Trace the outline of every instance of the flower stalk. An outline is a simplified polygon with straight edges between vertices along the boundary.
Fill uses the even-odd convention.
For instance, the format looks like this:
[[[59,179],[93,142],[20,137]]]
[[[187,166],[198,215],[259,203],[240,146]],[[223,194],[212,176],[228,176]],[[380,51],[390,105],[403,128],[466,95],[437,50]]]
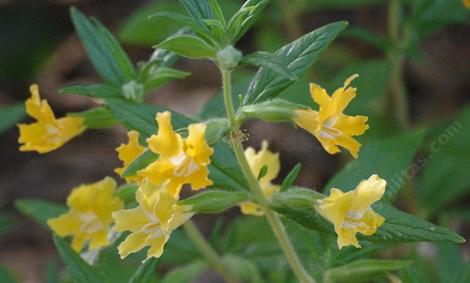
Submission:
[[[239,130],[239,125],[236,119],[232,102],[231,83],[231,71],[222,68],[222,76],[224,100],[225,101],[226,113],[231,124],[232,133],[231,142],[232,148],[245,178],[259,205],[263,211],[283,251],[292,270],[300,282],[305,283],[315,283],[315,281],[307,272],[304,268],[293,246],[279,217],[269,206],[269,204],[260,187],[257,178],[253,174],[244,153],[244,151],[241,140],[237,134]]]
[[[222,277],[227,283],[239,283],[239,281],[229,268],[225,265],[219,255],[210,245],[193,222],[190,220],[183,224],[183,226],[186,234],[189,238],[196,246],[210,264]]]

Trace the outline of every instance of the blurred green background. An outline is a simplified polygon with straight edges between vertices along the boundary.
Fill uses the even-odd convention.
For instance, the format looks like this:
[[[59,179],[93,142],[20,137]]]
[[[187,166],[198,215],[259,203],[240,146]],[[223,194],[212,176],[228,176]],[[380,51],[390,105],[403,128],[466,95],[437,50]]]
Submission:
[[[369,0],[273,0],[253,29],[242,38],[237,47],[245,54],[256,50],[273,51],[304,33],[336,20],[348,20],[350,26],[321,57],[309,74],[284,92],[281,97],[297,102],[309,103],[308,82],[316,82],[333,92],[349,75],[357,73],[361,76],[353,84],[358,87],[358,96],[348,110],[350,114],[368,114],[371,128],[360,140],[365,144],[387,139],[401,132],[423,130],[425,136],[408,171],[391,176],[389,186],[404,179],[407,185],[396,202],[401,208],[434,222],[450,227],[468,239],[470,234],[470,12],[460,0],[402,0],[402,9],[393,13],[393,1]],[[97,181],[106,175],[114,176],[113,169],[120,165],[114,150],[125,138],[123,127],[108,131],[89,131],[58,150],[46,155],[18,152],[16,122],[26,120],[22,103],[29,96],[28,87],[31,83],[39,83],[43,98],[47,99],[59,117],[67,112],[85,110],[95,104],[90,98],[58,95],[56,89],[69,84],[99,82],[69,19],[68,8],[73,4],[86,14],[97,18],[117,36],[134,62],[148,58],[152,52],[151,47],[180,27],[164,19],[146,19],[149,14],[162,11],[181,11],[177,1],[171,0],[48,0],[15,1],[2,0],[0,6],[0,264],[11,271],[0,269],[0,282],[9,282],[1,278],[11,272],[23,282],[47,282],[61,267],[51,240],[50,232],[19,213],[14,204],[15,200],[23,198],[40,198],[62,203],[70,189],[81,183]],[[321,189],[335,173],[350,159],[346,154],[330,156],[306,133],[283,124],[269,125],[257,120],[246,124],[249,134],[248,144],[258,148],[263,139],[267,139],[272,150],[280,152],[282,164],[281,180],[295,164],[302,163],[302,171],[296,184]],[[205,112],[210,116],[220,110],[218,98],[212,99],[219,92],[220,78],[216,68],[210,62],[180,60],[175,67],[193,73],[187,80],[171,82],[145,99],[188,115],[198,115],[207,101],[214,112]],[[198,216],[196,220],[218,249],[241,252],[247,258],[261,264],[261,273],[281,260],[266,254],[275,247],[270,232],[249,234],[246,227],[264,225],[262,220],[245,217],[232,221],[239,213],[236,208],[218,217]],[[469,244],[461,246],[418,244],[415,249],[407,245],[380,253],[383,258],[405,257],[415,259],[413,266],[404,271],[406,282],[453,282],[453,274],[458,273],[470,256]],[[195,253],[192,247],[169,253],[160,269],[163,273],[175,266],[187,265],[192,271],[204,269],[187,254]],[[235,77],[235,94],[242,94],[256,69],[244,68]],[[237,10],[242,1],[221,0],[223,11],[230,15]],[[303,230],[292,236],[313,239],[317,237]],[[257,241],[267,242],[266,246],[253,245],[261,251],[244,249]],[[402,90],[407,100],[400,102],[393,94]],[[220,282],[206,274],[200,282]],[[179,248],[181,242],[177,233],[172,245]],[[277,276],[264,282],[284,282]],[[402,152],[398,147],[396,153],[383,153],[388,157]],[[180,252],[187,260],[181,263]]]

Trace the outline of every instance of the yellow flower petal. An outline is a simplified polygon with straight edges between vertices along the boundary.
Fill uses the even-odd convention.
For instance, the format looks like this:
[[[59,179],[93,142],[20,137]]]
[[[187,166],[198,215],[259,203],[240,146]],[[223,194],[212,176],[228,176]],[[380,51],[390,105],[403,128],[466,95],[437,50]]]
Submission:
[[[130,164],[142,153],[144,152],[145,148],[139,142],[139,133],[136,131],[131,131],[127,133],[128,137],[128,144],[121,144],[116,150],[118,153],[118,157],[123,163],[123,167],[117,168],[115,170],[116,173],[122,176],[122,175]],[[127,182],[136,181],[138,182],[143,178],[140,176],[130,176],[125,178]]]
[[[272,195],[280,190],[280,186],[270,183],[278,176],[280,169],[280,163],[279,154],[269,151],[269,146],[267,141],[263,140],[261,149],[257,153],[254,148],[248,147],[245,151],[245,156],[252,171],[255,176],[258,176],[261,170],[265,166],[267,166],[267,172],[259,181],[260,186],[265,196],[269,199],[273,196]],[[262,216],[264,213],[262,209],[255,203],[248,201],[239,204],[242,213],[247,215]]]
[[[139,175],[146,178],[155,185],[159,186],[164,183],[169,182],[166,186],[168,192],[175,198],[179,198],[179,194],[181,189],[184,184],[190,184],[193,190],[199,190],[212,185],[212,181],[208,179],[209,172],[207,167],[210,163],[210,157],[214,150],[208,145],[205,139],[205,135],[206,125],[202,123],[188,125],[188,137],[184,139],[177,133],[174,132],[171,123],[171,112],[157,113],[157,121],[159,125],[159,130],[157,135],[153,135],[148,139],[149,147],[153,152],[159,154],[159,159],[149,165],[144,169],[138,172]]]
[[[346,79],[343,86],[336,90],[331,97],[327,94],[326,90],[315,84],[310,84],[310,90],[312,98],[319,106],[319,111],[300,109],[295,111],[296,115],[294,122],[300,127],[306,130],[316,137],[326,151],[330,154],[335,154],[341,151],[339,147],[347,149],[355,159],[358,155],[360,144],[352,137],[362,135],[368,128],[366,116],[346,116],[343,112],[356,95],[356,89],[348,85],[359,75],[355,74]]]
[[[64,117],[57,120],[46,100],[41,101],[37,85],[30,86],[31,96],[25,103],[27,113],[38,121],[30,124],[18,124],[20,134],[18,140],[21,145],[19,149],[21,151],[35,151],[39,153],[46,153],[58,148],[76,136],[82,133],[86,128],[84,119],[80,117]]]
[[[359,248],[360,245],[356,237],[357,232],[367,236],[373,235],[380,226],[384,223],[385,219],[380,215],[376,213],[372,210],[371,205],[381,199],[384,193],[386,184],[385,180],[381,179],[376,175],[372,175],[369,179],[361,181],[358,185],[355,190],[344,193],[337,189],[332,189],[329,197],[319,200],[315,208],[317,212],[334,225],[335,231],[338,236],[337,242],[340,249],[345,246],[352,245]]]
[[[118,198],[113,196],[117,185],[113,179],[107,177],[101,181],[91,184],[80,186],[72,190],[67,200],[67,204],[71,210],[59,217],[48,220],[48,224],[55,233],[62,237],[69,236],[73,236],[72,244],[72,248],[78,252],[81,250],[85,242],[89,241],[89,249],[97,249],[110,244],[108,239],[110,227],[112,223],[112,212],[122,209],[124,203]]]
[[[463,0],[463,3],[466,8],[470,9],[470,0]]]
[[[194,213],[183,207],[176,204],[177,200],[167,193],[166,188],[156,186],[144,179],[136,194],[136,198],[138,202],[139,206],[132,209],[124,210],[113,213],[113,217],[116,223],[114,229],[119,232],[128,231],[132,232],[118,248],[120,255],[123,258],[130,254],[138,251],[147,246],[150,246],[147,258],[152,257],[160,257],[163,251],[164,245],[169,238],[172,231],[176,229],[191,217]]]

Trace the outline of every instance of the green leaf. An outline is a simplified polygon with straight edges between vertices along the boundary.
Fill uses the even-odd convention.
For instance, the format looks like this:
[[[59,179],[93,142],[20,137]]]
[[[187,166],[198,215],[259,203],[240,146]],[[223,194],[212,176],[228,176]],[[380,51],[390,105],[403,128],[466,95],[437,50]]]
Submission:
[[[209,34],[206,29],[205,26],[201,26],[199,22],[194,19],[194,18],[183,15],[179,13],[171,12],[157,12],[159,13],[152,14],[149,18],[149,19],[156,18],[163,18],[170,22],[175,22],[183,26],[190,27],[195,33],[200,34],[205,37],[209,36]]]
[[[230,129],[230,124],[227,118],[216,118],[216,119],[212,119],[208,120],[205,122],[207,126],[205,134],[205,138],[208,144],[211,145],[215,144],[225,136],[227,135]]]
[[[269,0],[247,0],[242,6],[238,12],[233,16],[229,22],[228,26],[230,38],[229,42],[233,44],[237,42],[249,29],[257,20],[264,9],[269,3]]]
[[[144,263],[140,266],[130,279],[128,283],[145,283],[149,282],[154,274],[157,266],[158,264],[158,259],[152,258],[150,258]]]
[[[284,63],[283,60],[285,58],[280,58],[274,54],[268,52],[258,51],[244,56],[241,62],[246,64],[250,64],[261,67],[265,67],[285,77],[290,80],[294,80],[294,81],[298,79]]]
[[[146,150],[139,155],[126,169],[121,176],[126,177],[134,176],[138,173],[137,172],[145,168],[150,164],[158,159],[158,155],[147,148]]]
[[[171,37],[155,46],[155,48],[160,48],[169,50],[174,52],[184,57],[196,59],[201,59],[205,58],[208,59],[215,58],[217,50],[208,44],[203,40],[197,37],[189,35],[178,35]]]
[[[0,134],[4,132],[14,126],[17,122],[21,120],[26,116],[24,103],[20,103],[10,106],[6,106],[0,107]]]
[[[109,110],[104,107],[96,107],[86,111],[73,113],[69,113],[68,116],[76,116],[84,118],[87,129],[108,129],[116,125],[117,121],[114,117]]]
[[[383,202],[380,202],[373,205],[374,210],[385,218],[384,224],[372,236],[363,236],[358,233],[358,239],[376,242],[389,242],[393,243],[400,242],[415,242],[420,241],[461,243],[465,241],[460,235],[446,228],[438,226],[401,211]],[[284,193],[279,195],[274,195],[275,202],[273,208],[280,213],[287,217],[308,228],[327,233],[335,234],[332,224],[331,224],[317,213],[311,205],[314,201],[311,201],[315,196],[302,195],[300,198],[295,195],[288,196]]]
[[[395,260],[364,259],[358,260],[339,267],[332,268],[327,270],[324,275],[324,282],[367,282],[371,279],[376,279],[379,275],[384,275],[389,272],[405,268],[411,265],[411,261]]]
[[[100,273],[97,272],[93,267],[89,265],[76,253],[71,249],[69,244],[63,239],[55,235],[53,237],[54,243],[70,274],[71,279],[76,282],[85,283],[100,283],[107,282]]]
[[[192,0],[180,0],[180,2],[183,6],[188,14],[191,16],[202,25],[203,25],[205,19],[212,19],[214,18],[214,14],[212,9],[208,1]]]
[[[61,271],[58,265],[55,261],[56,260],[48,259],[45,267],[42,274],[42,281],[40,282],[47,283],[61,283],[61,278],[60,280],[61,275]]]
[[[294,183],[297,178],[299,173],[300,173],[302,167],[300,163],[298,163],[298,164],[294,166],[283,181],[281,185],[280,192],[284,192],[288,190]]]
[[[284,60],[284,66],[292,73],[298,77],[302,76],[307,69],[316,61],[322,51],[331,44],[335,37],[347,26],[347,22],[335,22],[322,27],[305,35],[275,52],[275,55]],[[283,90],[290,86],[294,81],[278,75],[277,73],[265,67],[261,67],[256,74],[251,83],[244,98],[244,104],[250,104],[267,100],[276,97]]]
[[[118,189],[113,195],[120,198],[122,200],[127,204],[135,201],[135,194],[138,188],[138,184],[134,183],[126,183],[118,188]]]
[[[168,36],[178,30],[179,24],[173,21],[169,21],[165,18],[159,17],[148,18],[152,15],[158,12],[164,11],[177,13],[183,11],[177,1],[171,0],[160,0],[158,1],[152,1],[129,16],[122,24],[119,29],[118,37],[125,43],[130,43],[149,47],[163,40]]]
[[[15,283],[19,282],[15,277],[6,267],[0,266],[0,282],[5,283]]]
[[[225,264],[230,267],[230,269],[234,271],[241,279],[244,279],[244,282],[259,283],[264,282],[260,272],[255,264],[249,260],[238,256],[230,255],[225,255],[222,260]]]
[[[383,0],[308,0],[305,4],[309,8],[315,11],[323,10],[340,9],[357,9],[360,7],[367,7],[367,6],[383,4]]]
[[[158,88],[170,81],[174,79],[182,79],[188,77],[190,73],[171,68],[167,67],[163,67],[159,66],[154,68],[154,70],[149,72],[144,82],[145,89],[148,91]]]
[[[239,109],[237,119],[241,121],[251,118],[258,118],[268,122],[279,122],[292,121],[295,116],[296,116],[295,111],[301,109],[305,109],[306,107],[302,105],[293,103],[288,101],[276,98],[276,99],[269,100],[258,103],[247,105]]]
[[[192,282],[194,278],[195,278],[200,274],[207,269],[207,264],[202,261],[197,261],[181,267],[176,268],[168,273],[163,279],[160,283],[185,283]]]
[[[119,99],[108,99],[108,107],[111,111],[117,120],[124,124],[129,130],[136,130],[146,137],[148,137],[153,134],[156,134],[157,130],[157,125],[155,119],[157,113],[167,111],[167,110],[160,106],[143,103],[141,104],[135,104]],[[192,120],[178,113],[172,112],[172,123],[175,129],[185,128]]]
[[[432,134],[427,139],[427,143],[425,147],[428,154],[421,159],[423,173],[418,175],[417,184],[418,200],[422,206],[432,213],[437,213],[444,207],[451,204],[456,201],[460,201],[463,197],[470,194],[470,161],[468,157],[470,154],[470,132],[467,130],[470,126],[470,107],[466,107],[457,115],[453,121],[447,122],[442,126],[435,129]]]
[[[136,73],[134,67],[127,55],[117,41],[109,31],[96,20],[91,21],[78,10],[72,7],[70,10],[70,14],[75,28],[94,67],[104,80],[115,85],[120,85],[135,78]]]
[[[43,200],[35,199],[20,199],[15,201],[15,207],[24,215],[32,218],[38,223],[45,227],[48,227],[47,220],[52,218],[57,217],[67,211],[67,207],[63,205],[49,202]]]
[[[1,213],[0,216],[0,236],[1,236],[11,230],[15,224],[15,220],[14,216],[9,214],[10,213]]]
[[[419,166],[419,164],[410,164],[417,150],[421,144],[424,136],[424,131],[416,131],[385,139],[373,141],[363,145],[358,159],[354,160],[350,162],[328,182],[323,191],[328,193],[331,188],[338,188],[344,191],[354,190],[361,180],[368,179],[371,175],[376,174],[387,181],[387,186],[384,195],[382,199],[386,201],[392,201],[409,177],[410,178],[408,171],[414,170],[414,166]]]
[[[238,204],[239,203],[248,199],[247,193],[241,192],[233,192],[223,191],[215,189],[209,189],[206,191],[202,192],[178,202],[178,205],[191,206],[191,210],[197,213],[205,213],[210,214],[215,213],[219,213]]]
[[[79,85],[69,86],[61,88],[58,92],[61,94],[69,94],[87,96],[97,98],[118,98],[122,97],[122,93],[119,88],[104,84],[94,84],[90,85]]]

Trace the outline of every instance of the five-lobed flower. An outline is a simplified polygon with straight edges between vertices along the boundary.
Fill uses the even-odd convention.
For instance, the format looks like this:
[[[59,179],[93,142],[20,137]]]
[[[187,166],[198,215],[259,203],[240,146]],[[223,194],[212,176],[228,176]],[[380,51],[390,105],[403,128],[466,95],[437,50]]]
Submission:
[[[82,185],[73,189],[67,199],[67,204],[70,209],[67,213],[63,214],[56,218],[50,219],[47,222],[50,228],[58,235],[62,237],[73,236],[71,246],[75,251],[80,252],[86,242],[89,242],[89,249],[93,250],[109,245],[109,239],[110,227],[112,223],[112,212],[122,209],[124,205],[123,201],[117,197],[113,196],[116,188],[116,183],[111,177],[107,177],[100,181],[92,184]]]
[[[151,257],[159,258],[162,255],[165,244],[168,240],[172,231],[177,228],[192,217],[193,213],[189,211],[188,207],[176,205],[177,200],[167,192],[168,181],[158,186],[153,184],[145,178],[136,193],[137,207],[130,209],[117,211],[112,214],[116,224],[113,229],[119,232],[130,231],[131,233],[118,247],[121,259],[148,246],[150,247],[147,254],[147,259]]]
[[[337,244],[340,249],[346,246],[353,245],[359,249],[360,245],[356,237],[357,232],[369,236],[375,233],[378,228],[384,223],[385,218],[376,213],[372,210],[371,205],[381,199],[385,191],[386,181],[376,175],[372,175],[369,179],[361,181],[354,191],[349,191],[345,193],[335,188],[331,189],[330,196],[317,201],[315,208],[317,212],[333,224],[338,237]]]
[[[116,150],[118,153],[118,158],[123,162],[123,166],[114,170],[118,175],[122,176],[125,171],[132,162],[141,154],[145,151],[145,147],[139,143],[139,132],[135,131],[130,131],[127,133],[128,139],[128,144],[121,144]],[[124,177],[127,182],[135,181],[140,182],[143,176],[134,175],[136,176],[130,176]]]
[[[158,186],[168,181],[167,190],[174,198],[178,198],[183,184],[190,184],[193,190],[199,190],[211,185],[212,181],[208,177],[209,172],[207,167],[210,163],[210,157],[214,151],[206,142],[205,137],[206,125],[203,123],[190,124],[188,127],[188,135],[185,139],[178,133],[174,132],[171,122],[171,113],[167,111],[162,113],[157,113],[156,120],[159,127],[157,135],[152,135],[147,141],[150,150],[159,155],[159,158],[144,169],[138,172],[139,175],[146,178],[155,185]]]
[[[35,151],[39,153],[46,153],[54,150],[60,147],[68,141],[82,133],[86,128],[83,117],[69,116],[56,119],[54,114],[47,101],[40,98],[38,86],[34,84],[30,86],[31,97],[25,101],[26,113],[38,121],[30,124],[20,124],[18,125],[20,133],[18,141],[21,145],[19,149],[21,151]]]
[[[370,127],[367,124],[368,117],[364,116],[349,116],[342,113],[356,95],[356,88],[349,87],[350,83],[359,76],[356,74],[348,78],[344,83],[343,87],[338,88],[331,97],[327,94],[326,90],[314,83],[310,83],[310,91],[312,99],[320,106],[318,111],[307,109],[296,110],[296,116],[293,121],[300,127],[306,130],[316,137],[327,152],[333,154],[340,152],[338,145],[348,150],[354,158],[357,158],[361,144],[351,137],[361,135]]]
[[[263,140],[261,149],[257,153],[253,147],[248,147],[245,151],[245,156],[250,166],[252,173],[256,176],[258,176],[263,167],[266,166],[267,170],[265,175],[258,179],[260,187],[267,198],[271,198],[272,195],[280,190],[280,186],[271,183],[276,178],[280,170],[280,162],[278,153],[271,152],[268,148],[268,141]],[[239,204],[243,214],[250,215],[261,216],[265,214],[259,205],[250,201],[246,201]]]

